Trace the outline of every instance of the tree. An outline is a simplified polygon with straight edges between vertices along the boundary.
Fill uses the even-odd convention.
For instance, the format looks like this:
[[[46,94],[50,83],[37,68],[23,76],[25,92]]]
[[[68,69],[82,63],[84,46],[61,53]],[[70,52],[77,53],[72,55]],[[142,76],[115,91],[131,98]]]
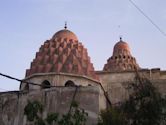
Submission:
[[[147,78],[143,78],[141,77],[137,74],[134,82],[130,84],[129,83],[128,89],[129,95],[129,99],[122,103],[118,108],[116,107],[111,107],[111,109],[106,109],[106,111],[101,113],[101,118],[99,121],[100,124],[98,125],[116,125],[120,123],[121,121],[121,125],[160,125],[161,123],[164,125],[166,124],[166,98],[161,96],[161,95],[158,91]],[[118,120],[120,121],[118,122],[114,122]]]
[[[27,120],[35,123],[33,124],[36,125],[53,125],[55,123],[59,125],[85,125],[85,123],[87,119],[88,114],[82,109],[80,109],[78,104],[74,101],[72,101],[70,113],[69,111],[68,113],[63,115],[60,117],[59,118],[59,113],[50,113],[46,115],[48,116],[44,119],[42,118],[42,114],[44,106],[38,101],[32,101],[34,102],[28,101],[28,103],[25,107],[24,109],[24,113],[27,117]]]
[[[99,118],[98,125],[124,125],[125,124],[125,120],[124,119],[123,114],[120,110],[119,107],[111,107],[105,110],[102,110]]]
[[[166,106],[166,99],[162,97],[160,93],[158,91],[147,78],[142,78],[137,75],[135,79],[135,82],[129,85],[129,99],[122,104],[121,107],[122,111],[125,113],[125,117],[128,124],[131,125],[160,125],[163,120],[165,112]]]

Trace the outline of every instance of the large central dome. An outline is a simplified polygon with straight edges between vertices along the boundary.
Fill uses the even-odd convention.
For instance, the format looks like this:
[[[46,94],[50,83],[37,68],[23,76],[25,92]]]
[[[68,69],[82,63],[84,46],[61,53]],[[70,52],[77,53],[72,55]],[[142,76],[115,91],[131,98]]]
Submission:
[[[80,75],[84,75],[95,79],[97,78],[94,72],[94,68],[92,63],[91,63],[89,55],[88,57],[87,49],[81,44],[83,43],[78,42],[78,38],[77,37],[74,33],[69,30],[65,29],[59,31],[55,33],[51,39],[44,42],[44,45],[42,45],[36,55],[35,59],[32,61],[30,69],[29,68],[26,72],[26,77],[27,77],[36,73],[48,73],[52,72],[59,73],[68,73]]]
[[[62,29],[64,30],[61,30],[55,33],[55,36],[54,34],[53,39],[56,38],[66,38],[70,40],[70,39],[74,40],[78,40],[77,36],[71,31],[66,29]]]

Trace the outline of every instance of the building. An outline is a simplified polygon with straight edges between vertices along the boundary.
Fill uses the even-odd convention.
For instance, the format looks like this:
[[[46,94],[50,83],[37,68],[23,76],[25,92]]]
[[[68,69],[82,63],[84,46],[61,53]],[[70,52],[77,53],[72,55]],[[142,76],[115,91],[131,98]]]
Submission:
[[[101,109],[105,109],[110,99],[112,104],[116,104],[128,98],[128,93],[126,89],[127,85],[133,81],[135,77],[135,71],[138,70],[139,74],[150,79],[164,96],[166,93],[166,71],[160,71],[160,69],[145,69],[140,67],[132,55],[128,44],[121,39],[115,44],[112,56],[109,58],[104,66],[102,71],[95,71],[95,70],[88,54],[87,50],[78,39],[76,35],[72,32],[65,26],[63,30],[56,32],[50,40],[46,40],[37,53],[35,59],[31,63],[30,68],[26,70],[26,75],[23,81],[20,85],[20,91],[14,92],[8,92],[0,93],[0,125],[31,125],[32,123],[27,122],[27,118],[24,114],[24,108],[29,100],[37,100],[45,105],[45,109],[43,113],[43,119],[48,112],[58,112],[63,114],[69,110],[70,103],[75,92],[78,87],[77,93],[75,99],[79,103],[81,108],[84,108],[89,115],[87,124],[91,125],[97,123],[98,115]],[[106,97],[106,93],[107,93],[109,100]]]

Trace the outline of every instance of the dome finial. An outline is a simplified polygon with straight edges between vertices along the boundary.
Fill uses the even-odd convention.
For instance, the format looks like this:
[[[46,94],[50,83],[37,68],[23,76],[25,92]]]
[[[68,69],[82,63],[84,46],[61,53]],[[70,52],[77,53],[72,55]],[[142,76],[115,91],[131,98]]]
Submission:
[[[67,21],[65,21],[65,24],[64,29],[67,29]]]
[[[122,36],[120,36],[120,41],[122,41]]]

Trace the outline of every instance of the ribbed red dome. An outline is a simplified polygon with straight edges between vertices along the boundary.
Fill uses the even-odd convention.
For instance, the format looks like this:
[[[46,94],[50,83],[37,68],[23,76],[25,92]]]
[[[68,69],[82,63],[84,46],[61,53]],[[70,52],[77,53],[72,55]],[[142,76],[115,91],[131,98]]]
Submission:
[[[139,69],[139,65],[136,63],[136,59],[131,55],[129,45],[125,42],[121,40],[123,39],[120,39],[120,41],[116,43],[114,47],[113,54],[107,61],[107,62],[104,66],[103,70],[106,71],[114,71],[112,72],[121,71],[132,70]]]
[[[55,34],[53,37],[54,38],[66,38],[70,40],[70,39],[74,40],[78,40],[77,37],[73,32],[66,29],[62,29],[64,30],[61,30],[56,33]]]
[[[119,51],[123,51],[121,50],[126,51],[130,53],[130,49],[128,44],[127,43],[123,41],[120,41],[115,44],[113,52],[115,52],[113,54],[119,53]]]
[[[36,53],[36,57],[31,64],[31,68],[26,71],[26,77],[36,73],[47,73],[52,72],[59,73],[61,72],[66,73],[70,73],[79,75],[83,75],[88,76],[93,78],[97,78],[94,72],[94,68],[92,62],[91,64],[90,58],[88,55],[87,50],[78,40],[75,34],[72,32],[68,30],[64,29],[57,32],[52,38],[53,39],[48,40],[40,47],[39,52]]]

